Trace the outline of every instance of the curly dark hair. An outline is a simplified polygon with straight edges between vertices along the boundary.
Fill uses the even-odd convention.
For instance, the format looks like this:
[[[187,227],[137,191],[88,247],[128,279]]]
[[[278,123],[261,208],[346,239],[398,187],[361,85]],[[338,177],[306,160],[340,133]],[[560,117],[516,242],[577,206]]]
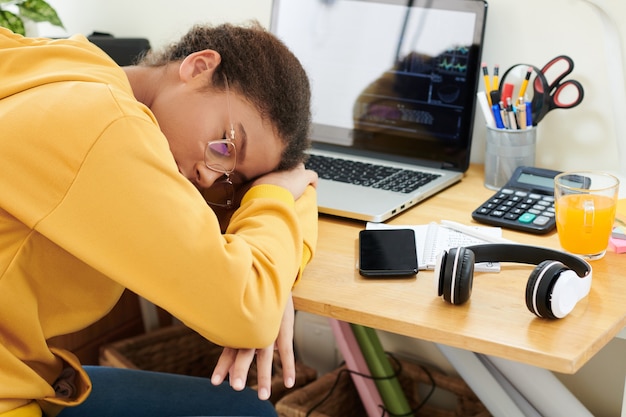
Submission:
[[[285,146],[278,169],[290,169],[306,159],[305,150],[310,146],[311,98],[309,79],[300,62],[280,40],[261,26],[258,22],[253,21],[246,25],[223,24],[215,26],[196,25],[177,42],[170,45],[159,51],[152,51],[140,60],[139,65],[150,66],[163,66],[171,62],[181,61],[190,54],[202,50],[209,49],[217,51],[221,56],[221,63],[216,70],[212,80],[215,89],[225,89],[224,76],[228,78],[229,86],[239,92],[257,108],[263,118],[269,120]]]

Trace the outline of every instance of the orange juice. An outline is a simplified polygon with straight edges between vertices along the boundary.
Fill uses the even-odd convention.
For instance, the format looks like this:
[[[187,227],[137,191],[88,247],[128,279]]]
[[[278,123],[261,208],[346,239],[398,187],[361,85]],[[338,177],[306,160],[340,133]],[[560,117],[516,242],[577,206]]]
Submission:
[[[563,195],[555,200],[557,230],[561,246],[567,251],[575,254],[586,255],[600,254],[606,250],[613,225],[616,209],[616,200],[608,196],[588,194]]]

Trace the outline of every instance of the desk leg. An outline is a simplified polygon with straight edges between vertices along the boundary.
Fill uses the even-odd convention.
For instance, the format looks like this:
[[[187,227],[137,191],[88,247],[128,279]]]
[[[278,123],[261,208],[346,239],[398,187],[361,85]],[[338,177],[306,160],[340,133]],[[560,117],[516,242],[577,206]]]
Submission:
[[[491,413],[495,416],[512,417],[524,417],[525,415],[494,376],[473,352],[439,344],[435,344],[460,375],[472,389]]]
[[[486,359],[496,367],[522,396],[530,402],[535,409],[545,416],[558,417],[568,417],[572,416],[583,417],[593,417],[583,404],[548,370],[512,361],[491,356],[477,355]]]

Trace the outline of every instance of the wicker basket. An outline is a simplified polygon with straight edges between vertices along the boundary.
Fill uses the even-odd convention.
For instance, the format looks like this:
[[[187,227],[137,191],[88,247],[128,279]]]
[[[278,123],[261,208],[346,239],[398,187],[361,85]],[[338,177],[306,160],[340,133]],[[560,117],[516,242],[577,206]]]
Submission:
[[[330,373],[325,375],[308,385],[283,397],[275,406],[279,417],[362,417],[367,415],[351,377],[344,366]],[[439,408],[426,402],[413,416],[444,417],[487,417],[491,415],[485,407],[462,379],[446,375],[433,369],[429,369],[404,361],[400,361],[402,368],[398,378],[409,403],[414,410],[421,401],[420,393],[425,386],[430,387],[433,379],[437,388],[448,391],[457,397],[456,406],[453,410]]]
[[[134,337],[106,345],[101,348],[99,361],[100,365],[120,368],[137,369],[211,378],[210,377],[222,351],[222,347],[215,345],[187,327],[180,325],[175,325],[153,331]],[[284,388],[282,370],[277,352],[273,364],[272,391],[270,402],[275,403],[286,394],[315,380],[317,375],[315,370],[296,361],[296,381],[294,387],[290,389]],[[256,366],[252,364],[247,382],[251,388],[256,389]]]

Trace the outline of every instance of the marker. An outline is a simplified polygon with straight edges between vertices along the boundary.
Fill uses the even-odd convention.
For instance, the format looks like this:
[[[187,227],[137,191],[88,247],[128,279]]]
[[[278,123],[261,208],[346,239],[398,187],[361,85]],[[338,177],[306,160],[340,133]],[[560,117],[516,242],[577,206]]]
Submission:
[[[487,95],[483,92],[477,92],[477,99],[482,111],[485,118],[486,125],[493,128],[497,126],[496,125],[490,106],[488,104]]]
[[[491,86],[487,65],[486,63],[482,63],[483,79],[484,79],[486,95],[490,106],[494,103],[491,102],[490,92],[493,91]]]
[[[505,102],[506,103],[507,102],[507,98],[512,98],[514,86],[512,83],[504,83],[503,86],[501,96],[501,100]]]
[[[521,85],[519,93],[519,100],[523,100],[529,81],[529,79],[532,73],[532,67],[528,67],[526,75]]]
[[[498,104],[494,104],[492,107],[492,112],[494,117],[493,117],[495,121],[495,126],[500,129],[505,129],[505,125],[504,125],[500,111],[500,108]]]

